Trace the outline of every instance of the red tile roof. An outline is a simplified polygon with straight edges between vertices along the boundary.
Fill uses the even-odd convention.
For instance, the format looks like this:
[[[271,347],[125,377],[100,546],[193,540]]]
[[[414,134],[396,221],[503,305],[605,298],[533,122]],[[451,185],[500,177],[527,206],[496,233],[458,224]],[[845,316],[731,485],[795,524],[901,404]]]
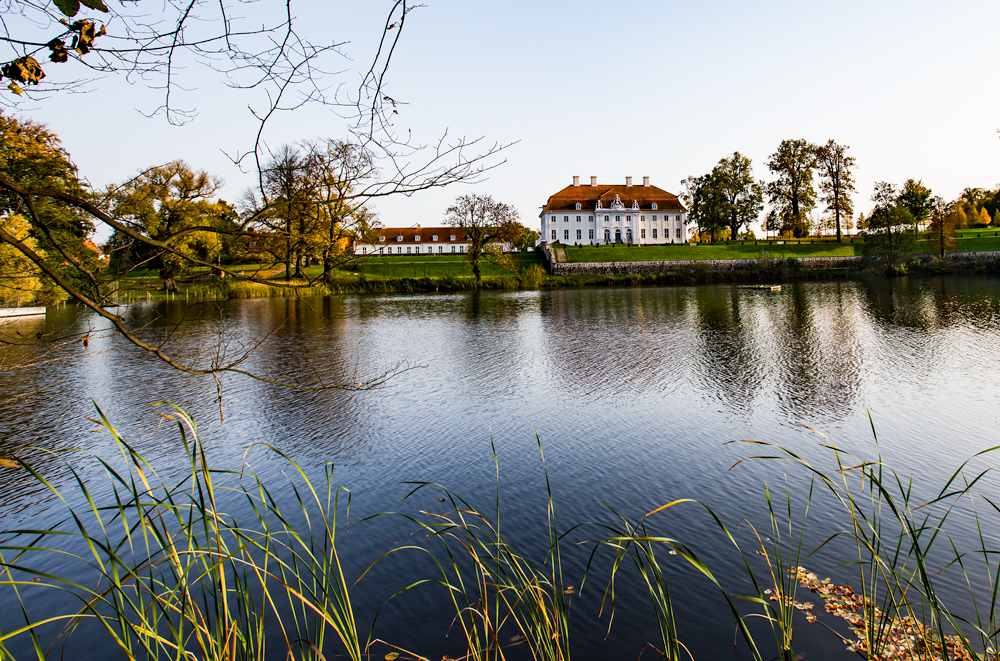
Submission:
[[[666,211],[686,211],[677,196],[654,186],[615,184],[600,184],[596,186],[586,185],[568,186],[550,197],[541,213],[551,212],[576,211],[576,204],[580,202],[582,211],[593,211],[599,198],[604,209],[608,209],[617,194],[626,210],[630,210],[636,200],[641,211],[651,211],[653,202],[657,204],[657,210]]]
[[[465,230],[457,227],[423,227],[419,228],[409,227],[407,228],[384,228],[379,230],[380,236],[385,238],[384,242],[379,240],[379,244],[388,244],[395,243],[399,244],[434,243],[433,236],[437,236],[437,243],[463,243],[468,241]],[[403,236],[402,241],[397,241],[399,236]],[[451,240],[453,234],[456,238]],[[420,239],[416,240],[418,235]]]

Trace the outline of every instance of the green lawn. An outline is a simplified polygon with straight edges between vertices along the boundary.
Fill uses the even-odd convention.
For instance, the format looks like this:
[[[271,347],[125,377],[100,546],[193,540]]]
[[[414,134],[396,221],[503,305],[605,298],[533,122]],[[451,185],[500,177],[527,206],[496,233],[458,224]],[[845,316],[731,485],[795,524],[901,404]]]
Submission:
[[[464,255],[458,254],[452,255],[445,254],[441,255],[430,255],[376,256],[361,258],[355,263],[357,267],[366,277],[399,278],[410,277],[414,278],[455,276],[459,277],[471,275],[471,271],[465,266]],[[544,265],[542,258],[537,252],[521,253],[516,256],[520,263],[519,269],[533,264]],[[484,260],[482,264],[482,272],[484,276],[513,275],[512,271],[505,271]]]
[[[801,242],[788,241],[783,245],[753,241],[728,244],[679,244],[659,246],[583,246],[579,247],[565,246],[568,262],[656,261],[757,258],[765,250],[770,257],[785,258],[861,255],[864,242],[858,237],[853,244],[848,237],[843,244],[834,241],[805,239]],[[1000,251],[1000,232],[992,230],[960,230],[957,248],[948,252]],[[916,253],[934,253],[935,249],[930,239],[922,238],[913,246]]]
[[[756,244],[752,241],[747,243],[719,244],[679,244],[659,246],[600,246],[566,247],[567,261],[572,262],[650,261],[725,259],[758,258],[763,250],[771,257],[782,257],[842,256],[859,254],[862,246],[860,242],[854,244],[819,241],[812,243],[776,245]]]

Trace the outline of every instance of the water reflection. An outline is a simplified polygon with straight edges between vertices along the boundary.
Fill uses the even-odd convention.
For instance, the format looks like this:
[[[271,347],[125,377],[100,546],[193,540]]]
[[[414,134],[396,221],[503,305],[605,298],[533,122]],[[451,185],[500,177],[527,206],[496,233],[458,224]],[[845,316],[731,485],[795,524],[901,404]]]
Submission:
[[[225,378],[221,420],[213,379],[180,375],[115,338],[95,339],[89,358],[0,376],[0,387],[8,397],[0,430],[0,451],[11,452],[32,444],[58,450],[77,447],[112,456],[106,437],[90,433],[94,399],[132,442],[153,460],[168,465],[176,454],[175,440],[149,409],[152,401],[177,401],[197,417],[212,458],[238,464],[247,445],[263,440],[294,456],[310,472],[331,461],[367,512],[396,508],[406,479],[439,480],[470,496],[493,494],[492,438],[505,476],[504,495],[517,505],[507,522],[511,530],[528,529],[544,515],[546,501],[533,430],[542,438],[562,520],[572,522],[597,519],[605,501],[634,515],[677,497],[696,496],[738,521],[759,500],[759,470],[728,471],[742,450],[722,443],[737,437],[790,443],[805,456],[816,455],[815,441],[795,425],[818,426],[839,442],[868,442],[867,409],[883,432],[883,448],[902,471],[929,478],[995,440],[994,415],[1000,400],[1000,283],[987,277],[796,283],[774,293],[732,286],[596,289],[233,301],[193,308],[178,302],[136,305],[129,313],[152,321],[142,332],[192,360],[209,358],[219,350],[220,328],[235,352],[269,336],[245,363],[256,374],[359,383],[403,360],[412,367],[373,392],[301,391],[243,378]],[[0,512],[4,525],[44,515],[45,495],[15,473],[0,469]],[[650,635],[648,612],[623,613],[629,638],[604,640],[598,626],[579,634],[584,658],[621,657],[621,650]],[[345,555],[368,560],[400,540],[367,533],[346,540]],[[693,518],[679,520],[687,539],[705,545],[704,555],[724,563],[709,531]],[[72,308],[60,308],[44,322],[85,325]],[[706,633],[699,658],[727,652]],[[52,462],[42,468],[57,484],[67,479],[65,469]],[[359,609],[380,606],[376,589],[360,598]],[[263,474],[285,468],[254,455]],[[101,472],[88,463],[83,479],[98,481]],[[579,559],[567,558],[567,567],[582,568]],[[407,617],[405,606],[389,611]]]

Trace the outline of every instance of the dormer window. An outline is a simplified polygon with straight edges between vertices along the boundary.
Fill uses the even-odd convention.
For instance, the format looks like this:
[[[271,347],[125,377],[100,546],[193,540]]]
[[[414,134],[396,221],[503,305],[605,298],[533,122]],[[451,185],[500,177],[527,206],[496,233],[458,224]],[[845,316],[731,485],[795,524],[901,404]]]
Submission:
[[[450,241],[455,241],[456,239],[456,235],[450,235]]]
[[[436,242],[438,239],[438,235],[432,235],[432,241]]]
[[[380,242],[384,242],[385,241],[385,237],[384,236],[380,236],[379,239]]]
[[[419,241],[421,240],[421,236],[419,235],[415,235],[414,239],[415,241]]]
[[[651,206],[652,210],[657,210],[657,203],[653,202]]]
[[[580,204],[579,202],[575,204],[575,209],[577,210],[581,210],[582,208],[581,202]]]
[[[398,235],[397,238],[397,242],[401,242],[403,241],[403,237],[402,235]]]

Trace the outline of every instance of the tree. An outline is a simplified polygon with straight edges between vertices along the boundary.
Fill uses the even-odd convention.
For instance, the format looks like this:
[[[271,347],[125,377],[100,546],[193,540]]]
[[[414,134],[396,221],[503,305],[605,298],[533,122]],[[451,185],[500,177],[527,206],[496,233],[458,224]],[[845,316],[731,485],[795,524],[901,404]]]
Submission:
[[[516,209],[505,203],[494,200],[490,195],[480,195],[472,193],[458,197],[446,211],[446,221],[451,225],[465,230],[470,245],[466,255],[466,262],[475,275],[477,282],[481,282],[481,261],[485,259],[499,264],[506,268],[510,267],[509,261],[503,252],[504,244],[519,234],[518,223],[519,214]]]
[[[724,206],[725,202],[718,179],[717,174],[714,170],[702,176],[690,176],[681,182],[684,187],[681,197],[688,210],[688,221],[696,225],[699,241],[704,233],[709,234],[711,242],[715,242],[717,233],[728,224]]]
[[[905,182],[899,194],[899,204],[910,212],[917,226],[923,225],[927,220],[933,208],[932,191],[923,185],[921,180],[915,180],[911,178]]]
[[[530,250],[535,247],[535,243],[540,237],[539,232],[531,229],[518,222],[510,225],[506,231],[507,235],[502,240],[518,250],[525,251]]]
[[[900,260],[909,250],[914,235],[904,230],[913,223],[913,217],[909,210],[900,205],[896,186],[887,182],[877,182],[871,199],[875,204],[868,218],[868,232],[864,245],[865,251],[869,254],[882,256],[888,271],[894,272]]]
[[[827,204],[826,209],[834,213],[837,241],[842,243],[842,218],[849,222],[853,213],[853,203],[850,195],[856,191],[852,172],[856,165],[855,158],[845,155],[850,146],[838,144],[830,138],[826,144],[816,149],[816,157],[820,173],[820,189],[823,194],[822,200]]]
[[[727,222],[731,238],[739,237],[741,228],[746,227],[757,220],[763,208],[763,184],[754,181],[751,160],[737,151],[729,158],[722,158],[713,170],[711,179],[720,198],[719,207]]]
[[[796,237],[807,236],[809,229],[808,213],[815,207],[816,195],[813,186],[813,174],[817,165],[816,146],[803,139],[783,140],[776,151],[769,158],[767,164],[770,171],[778,178],[766,186],[770,203],[776,207],[783,222],[782,233],[790,232]]]
[[[123,185],[110,190],[107,196],[112,213],[136,232],[155,240],[165,242],[171,250],[157,249],[142,241],[138,241],[121,232],[116,232],[107,245],[115,275],[121,277],[137,266],[157,268],[166,291],[179,291],[174,278],[185,272],[192,257],[209,263],[217,260],[222,248],[219,231],[237,227],[235,209],[224,201],[214,201],[224,182],[202,170],[195,171],[182,161],[175,161],[166,165],[150,168]]]
[[[954,249],[957,245],[958,235],[956,231],[959,220],[958,215],[950,211],[946,202],[938,195],[930,199],[931,216],[930,231],[930,239],[943,260],[947,249]]]

